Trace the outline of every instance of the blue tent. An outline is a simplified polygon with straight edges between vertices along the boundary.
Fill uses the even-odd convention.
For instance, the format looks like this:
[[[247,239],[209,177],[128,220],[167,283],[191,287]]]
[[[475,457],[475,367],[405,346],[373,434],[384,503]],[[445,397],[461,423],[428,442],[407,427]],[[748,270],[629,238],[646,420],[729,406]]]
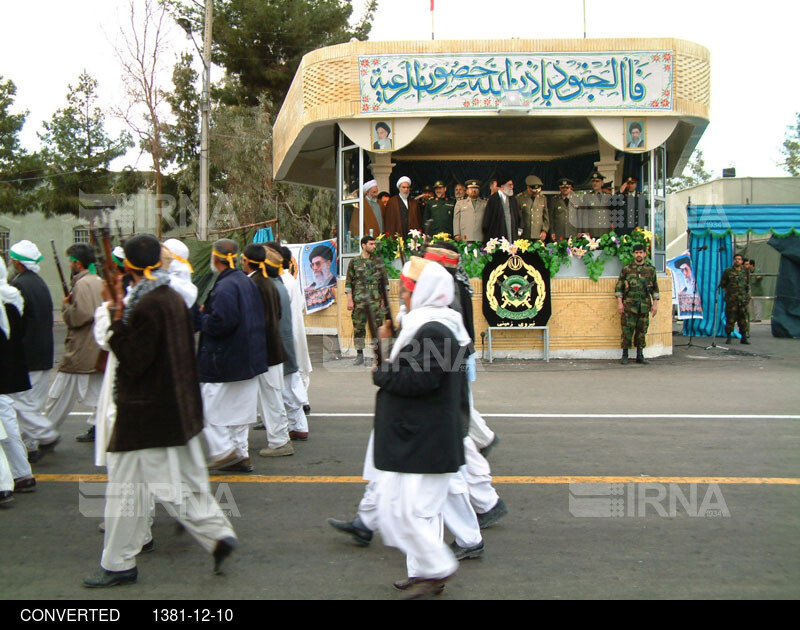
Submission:
[[[759,235],[772,234],[781,237],[800,234],[800,204],[753,204],[749,205],[687,205],[688,229],[690,233],[689,248],[694,264],[697,282],[697,290],[703,305],[704,319],[685,320],[683,335],[713,336],[715,292],[724,270],[733,264],[733,235],[744,235],[751,233]],[[721,290],[717,300],[717,336],[723,336],[726,322]]]

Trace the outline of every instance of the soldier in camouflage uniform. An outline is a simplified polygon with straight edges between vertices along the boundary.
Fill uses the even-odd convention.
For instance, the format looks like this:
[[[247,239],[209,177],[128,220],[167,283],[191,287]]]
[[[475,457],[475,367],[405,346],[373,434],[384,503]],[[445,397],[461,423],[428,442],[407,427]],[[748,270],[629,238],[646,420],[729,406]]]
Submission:
[[[361,240],[361,255],[350,262],[346,276],[345,288],[348,304],[348,310],[352,312],[352,320],[354,335],[354,343],[357,353],[354,365],[364,365],[363,351],[365,344],[368,309],[372,309],[378,326],[382,325],[385,319],[386,305],[382,303],[381,290],[381,284],[385,282],[388,287],[388,278],[383,261],[379,257],[374,255],[376,244],[374,237],[364,236]]]
[[[734,259],[734,266],[726,269],[723,274],[719,285],[725,292],[725,304],[727,344],[732,343],[732,334],[735,324],[738,324],[739,331],[742,336],[741,343],[749,345],[749,338],[748,306],[750,299],[750,271],[744,267],[742,254],[735,254]]]
[[[655,267],[646,262],[646,252],[643,245],[638,244],[633,247],[634,262],[625,266],[620,273],[615,292],[618,302],[618,311],[621,316],[622,338],[622,353],[621,364],[628,364],[628,351],[633,341],[637,349],[636,363],[648,364],[643,355],[643,350],[646,345],[646,333],[648,328],[650,311],[655,317],[660,297]]]

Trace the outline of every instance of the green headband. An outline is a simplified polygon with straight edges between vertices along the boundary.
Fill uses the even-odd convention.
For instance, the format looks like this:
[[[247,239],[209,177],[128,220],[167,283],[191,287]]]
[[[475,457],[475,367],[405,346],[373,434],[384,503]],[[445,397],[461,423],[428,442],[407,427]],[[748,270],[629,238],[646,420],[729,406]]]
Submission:
[[[10,257],[15,259],[19,261],[26,262],[38,263],[44,259],[44,256],[40,255],[37,259],[30,258],[17,253],[12,250],[9,253]]]
[[[89,265],[87,269],[91,274],[98,275],[97,269],[95,264],[94,262]],[[73,262],[81,262],[76,258],[70,255],[69,259]]]

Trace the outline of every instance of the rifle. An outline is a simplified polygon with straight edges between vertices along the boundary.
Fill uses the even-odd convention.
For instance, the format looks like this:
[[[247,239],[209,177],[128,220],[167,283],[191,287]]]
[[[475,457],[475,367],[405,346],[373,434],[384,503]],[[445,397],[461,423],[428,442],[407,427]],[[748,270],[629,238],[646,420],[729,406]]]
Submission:
[[[71,293],[65,279],[58,255],[57,249],[54,240],[50,240],[53,252],[54,259],[62,287],[65,298]]]
[[[96,264],[99,273],[105,284],[110,295],[115,299],[117,279],[119,272],[117,265],[113,261],[111,249],[111,232],[109,227],[102,228],[91,228],[92,244],[95,252]],[[108,356],[108,351],[101,350],[95,365],[96,372],[105,372]]]
[[[382,341],[380,335],[376,317],[371,305],[370,301],[366,299],[365,309],[366,311],[368,328],[373,341],[377,360],[379,364],[383,362]],[[357,284],[356,288],[364,297],[368,296],[368,293],[365,280],[363,276],[357,277]]]
[[[381,274],[380,283],[380,290],[382,301],[384,302],[386,310],[386,319],[390,326],[392,337],[397,337],[397,332],[394,325],[392,315],[389,299],[388,288],[388,279],[385,272]]]

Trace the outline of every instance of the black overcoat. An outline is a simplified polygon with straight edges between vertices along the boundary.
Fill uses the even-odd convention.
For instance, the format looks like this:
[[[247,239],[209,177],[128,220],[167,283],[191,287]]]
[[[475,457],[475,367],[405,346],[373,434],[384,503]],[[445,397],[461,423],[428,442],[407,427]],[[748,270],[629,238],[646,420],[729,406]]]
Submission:
[[[377,469],[404,473],[427,474],[442,474],[454,472],[465,463],[463,441],[470,411],[465,368],[467,347],[459,347],[455,337],[446,326],[436,321],[423,325],[412,340],[392,362],[384,362],[373,374],[373,382],[381,388],[377,394],[374,427],[374,462]],[[436,357],[445,356],[443,362]]]
[[[22,319],[16,307],[10,304],[3,305],[0,301],[0,308],[5,308],[10,323],[10,340],[0,329],[0,394],[9,394],[29,390],[31,387],[28,376],[28,370],[26,365],[23,341],[24,337],[24,329]]]
[[[509,208],[511,219],[511,234],[507,234],[503,205],[499,194],[497,192],[490,196],[484,213],[483,224],[483,237],[484,243],[492,238],[500,238],[504,237],[511,242],[515,241],[518,237],[518,227],[520,226],[521,218],[519,206],[516,198],[512,196],[508,197]]]
[[[203,430],[203,408],[194,349],[194,338],[190,314],[182,297],[167,286],[160,286],[144,296],[131,311],[128,324],[118,321],[112,323],[109,344],[119,362],[117,370],[115,392],[117,416],[107,451],[116,452],[183,445]]]
[[[44,280],[37,273],[27,270],[17,275],[10,284],[17,288],[23,296],[25,305],[23,314],[24,330],[23,344],[25,349],[25,356],[28,370],[32,372],[50,370],[54,364],[53,309],[53,304],[50,292]]]

